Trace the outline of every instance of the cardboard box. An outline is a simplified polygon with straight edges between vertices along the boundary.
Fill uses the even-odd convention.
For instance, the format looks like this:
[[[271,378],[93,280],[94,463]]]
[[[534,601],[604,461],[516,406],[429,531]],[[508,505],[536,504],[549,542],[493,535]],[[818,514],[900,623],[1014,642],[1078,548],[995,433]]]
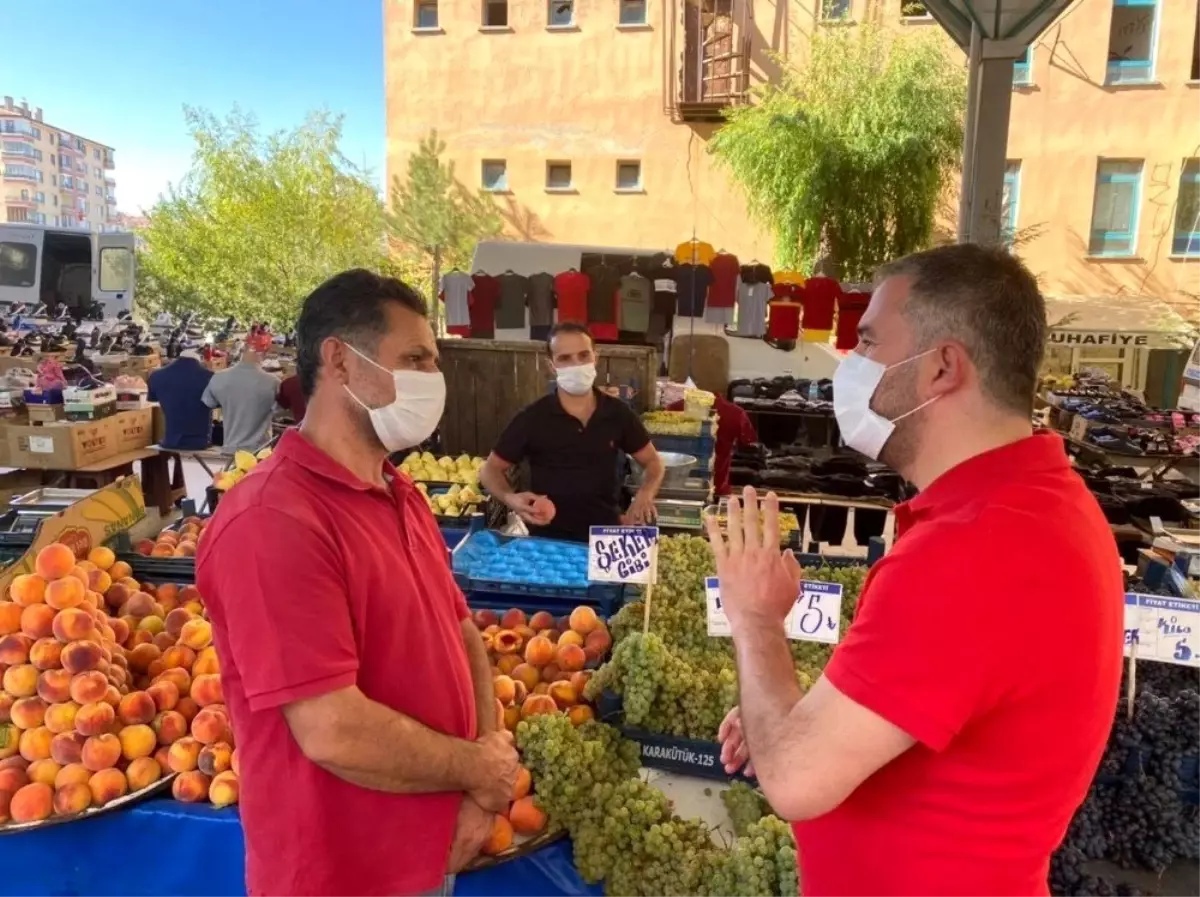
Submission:
[[[110,418],[116,430],[117,453],[123,453],[146,448],[154,443],[153,434],[154,419],[150,408],[141,410],[120,412]]]
[[[63,404],[30,404],[26,406],[29,420],[31,424],[49,424],[64,420],[66,416]]]
[[[100,421],[80,423],[59,423],[40,426],[8,426],[6,436],[9,453],[9,467],[55,470],[73,470],[100,462],[118,453],[114,419],[110,417]]]
[[[165,416],[160,405],[156,403],[152,405],[152,445],[160,445],[165,437]]]

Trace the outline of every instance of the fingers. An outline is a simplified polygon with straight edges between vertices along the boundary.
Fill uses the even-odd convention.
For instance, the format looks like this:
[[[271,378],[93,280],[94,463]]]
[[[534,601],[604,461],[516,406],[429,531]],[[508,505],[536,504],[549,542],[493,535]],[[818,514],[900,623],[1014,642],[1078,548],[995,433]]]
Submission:
[[[718,734],[719,740],[723,740],[728,737],[729,733],[736,729],[740,731],[740,716],[739,707],[735,705],[726,715],[720,724]]]
[[[798,582],[802,580],[803,576],[803,569],[792,550],[788,549],[782,554],[782,560],[787,574],[793,579]]]
[[[763,520],[760,532],[755,534],[761,539],[759,543],[762,547],[777,550],[779,545],[779,506],[778,497],[772,490],[766,494],[763,504]]]
[[[729,546],[729,552],[739,554],[743,551],[744,544],[743,518],[741,504],[737,498],[731,497],[728,503],[728,518],[726,530]],[[748,493],[753,491],[747,487]]]
[[[715,560],[719,568],[727,555],[726,544],[718,522],[716,514],[705,514],[704,519],[704,526],[711,545]]]
[[[746,761],[743,771],[743,774],[748,777],[755,777],[756,773],[754,765],[752,761]]]
[[[743,540],[744,546],[749,550],[761,545],[760,518],[756,491],[750,486],[746,486],[743,492],[743,500],[744,504],[742,524]]]

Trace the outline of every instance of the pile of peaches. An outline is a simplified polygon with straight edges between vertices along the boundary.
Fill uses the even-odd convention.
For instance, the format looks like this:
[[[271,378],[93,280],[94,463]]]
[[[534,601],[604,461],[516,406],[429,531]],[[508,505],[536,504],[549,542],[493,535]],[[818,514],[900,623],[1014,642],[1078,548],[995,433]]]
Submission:
[[[184,519],[177,529],[164,528],[154,540],[146,539],[139,541],[133,549],[143,556],[159,558],[176,557],[194,557],[198,544],[210,519],[192,516]]]

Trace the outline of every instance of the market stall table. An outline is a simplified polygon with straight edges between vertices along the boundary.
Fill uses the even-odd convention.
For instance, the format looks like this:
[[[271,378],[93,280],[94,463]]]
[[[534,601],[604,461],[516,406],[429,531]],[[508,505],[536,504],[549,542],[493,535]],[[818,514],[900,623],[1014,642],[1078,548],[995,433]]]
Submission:
[[[122,477],[132,474],[134,462],[141,462],[141,474],[147,500],[163,514],[169,513],[175,500],[170,489],[170,478],[167,467],[167,457],[155,448],[145,448],[121,453],[94,463],[71,470],[63,471],[69,488],[102,488]]]

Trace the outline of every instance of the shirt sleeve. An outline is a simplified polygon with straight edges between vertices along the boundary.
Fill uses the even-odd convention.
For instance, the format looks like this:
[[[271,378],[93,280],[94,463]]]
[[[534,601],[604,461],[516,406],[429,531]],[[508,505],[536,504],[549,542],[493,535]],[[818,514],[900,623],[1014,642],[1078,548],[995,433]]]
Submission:
[[[998,652],[1009,645],[1005,615],[1012,612],[994,601],[993,595],[972,586],[982,571],[964,571],[960,564],[943,565],[924,563],[916,552],[885,558],[872,573],[853,624],[823,673],[846,696],[882,717],[934,751],[942,751],[969,722],[985,709],[1005,667]],[[943,556],[971,558],[979,553],[964,545],[946,545]]]
[[[152,374],[147,380],[147,400],[151,402],[156,402],[159,400],[155,389],[156,376]]]
[[[216,408],[220,406],[220,402],[215,393],[213,387],[213,381],[211,378],[203,391],[202,398],[203,403],[210,408]]]
[[[622,401],[614,399],[619,402],[623,413],[623,418],[621,434],[621,448],[626,454],[633,455],[645,448],[651,441],[649,434],[638,415]]]
[[[359,663],[342,561],[330,538],[289,516],[264,508],[251,508],[229,523],[205,553],[198,571],[198,584],[213,606],[211,613],[224,651],[228,651],[240,674],[249,707],[255,713],[345,688],[355,684]],[[297,565],[297,556],[306,560]]]
[[[519,463],[526,458],[528,443],[529,417],[528,408],[517,413],[508,424],[493,447],[493,453],[507,462],[514,465]]]
[[[758,442],[758,435],[750,417],[744,410],[735,406],[738,413],[739,421],[738,444],[743,446],[752,445]]]

